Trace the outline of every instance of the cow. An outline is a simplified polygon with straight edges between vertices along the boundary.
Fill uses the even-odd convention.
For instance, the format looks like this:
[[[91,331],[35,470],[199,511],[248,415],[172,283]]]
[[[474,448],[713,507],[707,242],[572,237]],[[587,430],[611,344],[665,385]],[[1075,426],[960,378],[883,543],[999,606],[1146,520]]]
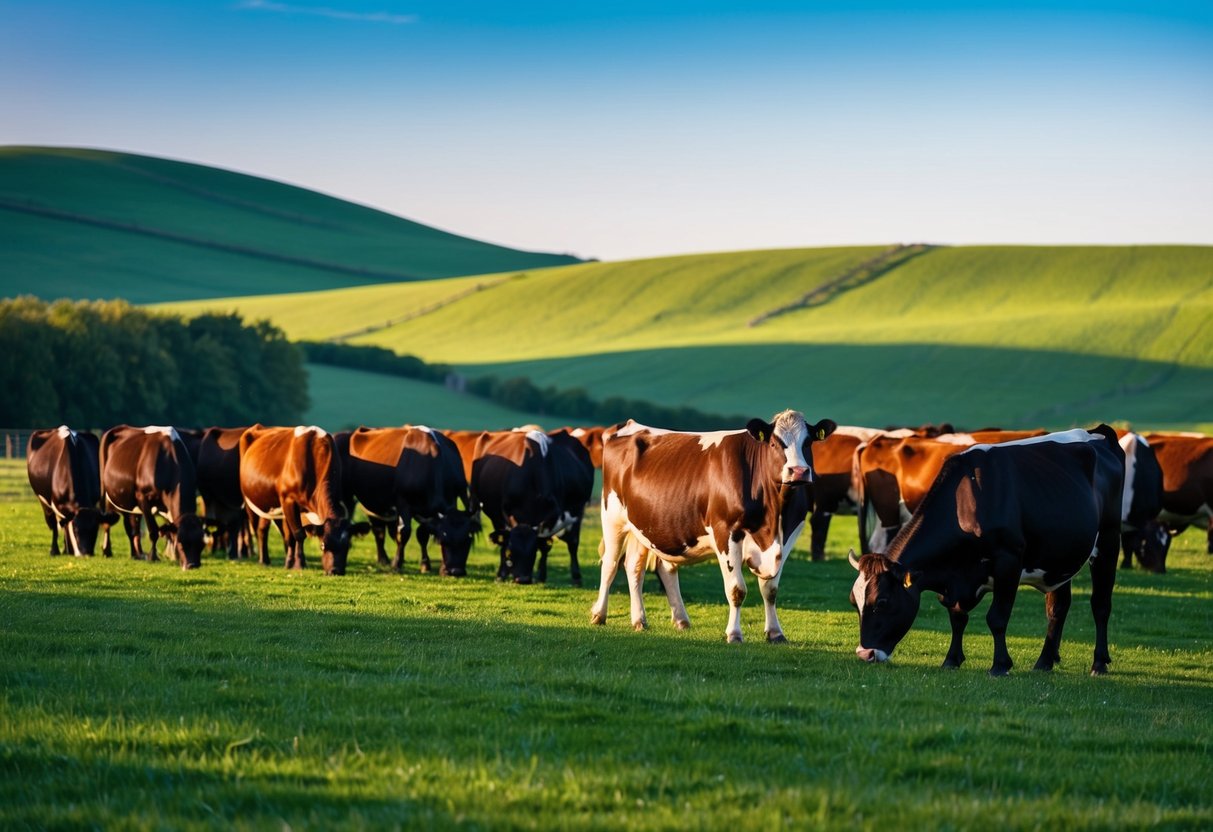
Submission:
[[[1171,536],[1181,533],[1190,525],[1202,524],[1207,528],[1207,552],[1213,555],[1213,437],[1195,433],[1159,433],[1144,434],[1154,452],[1163,474],[1162,510],[1158,518],[1167,528]]]
[[[481,510],[493,526],[490,539],[499,549],[498,580],[511,579],[520,585],[546,581],[547,556],[553,536],[561,536],[567,542],[570,554],[570,579],[575,586],[581,583],[578,549],[581,520],[592,489],[593,471],[588,455],[578,442],[561,430],[557,439],[539,430],[486,432],[479,437],[473,454],[471,486],[473,505]]]
[[[60,555],[58,531],[63,528],[65,553],[78,556],[93,555],[100,526],[117,522],[117,515],[100,511],[99,439],[94,434],[84,431],[76,431],[64,425],[56,429],[35,430],[31,433],[27,445],[27,474],[31,487],[41,506],[46,524],[52,535],[50,555]]]
[[[886,662],[917,616],[921,592],[932,591],[949,611],[953,636],[942,667],[957,668],[964,662],[963,635],[971,611],[987,591],[993,594],[986,620],[995,641],[991,675],[1006,675],[1014,665],[1006,647],[1006,630],[1019,585],[1030,585],[1046,594],[1047,634],[1035,669],[1049,672],[1060,659],[1059,647],[1071,600],[1071,578],[1090,560],[1092,577],[1091,606],[1096,628],[1092,675],[1107,673],[1109,663],[1107,629],[1120,542],[1124,455],[1113,429],[1102,425],[1090,431],[1077,429],[1008,443],[974,445],[949,458],[916,512],[891,543],[887,553],[848,557],[858,573],[849,598],[859,615],[860,639],[855,655],[868,662]]]
[[[431,534],[438,539],[442,555],[440,574],[458,577],[466,575],[466,565],[471,546],[480,524],[476,512],[469,510],[470,498],[459,452],[453,441],[426,426],[406,426],[399,428],[362,428],[336,435],[337,447],[342,453],[343,479],[349,494],[363,506],[375,538],[379,565],[389,565],[384,540],[389,525],[397,546],[392,568],[399,573],[403,566],[403,552],[411,534],[412,519],[418,521],[418,539],[421,549],[420,572],[432,571],[427,546]]]
[[[453,442],[458,450],[463,467],[466,481],[470,484],[472,480],[472,467],[477,444],[481,437],[487,433],[486,431],[458,430],[442,430],[441,433]]]
[[[764,604],[766,637],[770,642],[786,642],[775,608],[780,575],[810,508],[805,486],[813,480],[812,444],[825,439],[837,426],[826,418],[810,426],[800,411],[786,410],[769,422],[754,418],[741,430],[700,433],[665,431],[631,422],[604,435],[602,509],[602,573],[598,598],[591,608],[591,624],[605,625],[610,586],[616,576],[626,539],[626,560],[633,629],[647,628],[641,589],[647,556],[655,556],[659,575],[671,604],[671,618],[679,629],[689,625],[677,582],[677,567],[717,558],[730,610],[724,636],[729,643],[741,642],[740,608],[747,592],[742,567],[748,567],[757,577]]]
[[[1169,548],[1170,538],[1166,525],[1158,521],[1157,517],[1162,508],[1163,474],[1154,451],[1143,436],[1129,431],[1118,431],[1120,445],[1125,455],[1125,481],[1122,502],[1122,568],[1131,568],[1134,555],[1144,569],[1159,574],[1166,573],[1165,563]]]
[[[202,522],[197,513],[197,484],[194,464],[180,433],[171,426],[134,427],[119,424],[104,433],[100,445],[101,486],[106,507],[121,513],[134,559],[158,560],[157,545],[160,534],[165,534],[173,547],[176,561],[186,570],[200,567],[205,533]],[[143,552],[140,525],[141,518],[146,525],[151,547],[148,553]],[[107,529],[105,545],[106,555],[110,554],[109,533]],[[157,517],[164,517],[165,523],[157,524]]]
[[[268,427],[256,424],[243,432],[239,443],[240,485],[251,528],[258,528],[259,560],[262,565],[269,565],[267,526],[259,520],[273,521],[281,531],[286,551],[285,564],[287,568],[304,569],[306,565],[303,542],[309,532],[321,538],[323,571],[329,575],[345,575],[352,536],[369,532],[369,524],[351,524],[341,500],[341,468],[333,437],[316,426]]]
[[[196,470],[198,491],[205,509],[206,519],[217,527],[218,537],[226,539],[228,559],[247,558],[251,547],[251,532],[247,523],[246,512],[240,486],[240,464],[239,441],[247,427],[226,428],[210,427],[202,432],[196,456]]]
[[[580,442],[589,454],[593,469],[601,470],[602,466],[603,440],[603,435],[607,428],[600,426],[592,427],[568,427],[561,429]]]
[[[866,552],[883,552],[900,527],[907,521],[930,487],[946,459],[967,447],[980,443],[995,444],[1043,435],[1043,430],[1010,431],[989,429],[967,433],[939,433],[933,436],[923,436],[920,429],[910,436],[887,433],[861,444],[854,455],[853,484],[859,503],[858,519],[861,548]]]

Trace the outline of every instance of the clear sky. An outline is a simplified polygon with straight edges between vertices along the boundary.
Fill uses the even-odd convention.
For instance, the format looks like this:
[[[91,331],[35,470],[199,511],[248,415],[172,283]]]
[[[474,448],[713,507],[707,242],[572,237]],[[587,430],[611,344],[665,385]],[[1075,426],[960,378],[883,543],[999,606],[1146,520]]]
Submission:
[[[302,185],[473,237],[519,247],[610,259],[714,250],[862,243],[1213,242],[1213,2],[818,2],[438,0],[0,0],[0,144],[50,144],[118,149],[211,164]]]

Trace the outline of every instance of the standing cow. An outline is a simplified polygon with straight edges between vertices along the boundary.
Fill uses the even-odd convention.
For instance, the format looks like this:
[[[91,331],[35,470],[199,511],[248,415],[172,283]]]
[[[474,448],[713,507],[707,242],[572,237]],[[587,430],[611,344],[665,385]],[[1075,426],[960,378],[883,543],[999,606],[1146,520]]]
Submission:
[[[333,437],[318,427],[267,427],[257,424],[244,431],[240,441],[240,485],[252,529],[261,526],[258,536],[260,564],[269,565],[267,527],[258,522],[263,519],[274,522],[282,532],[286,553],[285,566],[302,570],[306,566],[303,543],[309,532],[322,540],[322,567],[327,575],[345,575],[352,535],[369,532],[367,523],[351,524],[341,500],[341,468]]]
[[[829,437],[837,425],[827,418],[809,426],[800,412],[788,410],[777,414],[771,423],[753,418],[744,430],[703,433],[671,432],[632,423],[605,436],[602,493],[603,559],[599,598],[591,609],[591,623],[605,624],[610,586],[617,572],[626,538],[626,562],[631,602],[631,619],[634,629],[647,628],[642,595],[642,583],[648,552],[657,557],[658,572],[670,599],[673,619],[680,628],[689,625],[678,587],[677,567],[715,557],[719,563],[730,608],[725,637],[730,642],[741,642],[740,608],[747,592],[741,566],[756,574],[764,604],[766,636],[771,642],[786,642],[775,608],[781,572],[809,509],[809,498],[797,492],[813,480],[811,444]]]
[[[459,451],[450,439],[425,426],[407,426],[399,428],[361,428],[336,435],[337,448],[342,454],[343,478],[348,498],[356,499],[363,507],[375,538],[380,566],[389,564],[384,538],[389,527],[396,542],[395,560],[390,563],[397,572],[402,570],[404,549],[410,537],[413,519],[418,523],[418,542],[421,549],[420,569],[423,573],[432,570],[427,548],[430,535],[437,538],[442,555],[441,575],[465,576],[467,560],[479,523],[476,512],[469,510],[470,498]]]
[[[103,435],[100,446],[102,489],[106,505],[122,514],[131,549],[132,558],[144,558],[140,530],[140,517],[146,524],[151,545],[147,558],[156,562],[159,534],[165,534],[174,548],[176,561],[186,570],[200,567],[204,536],[202,521],[197,514],[197,490],[194,463],[180,435],[174,428],[165,426],[137,427],[122,425],[110,429]],[[109,534],[107,530],[105,550],[110,555]],[[163,518],[165,522],[158,525],[157,518]]]
[[[1007,675],[1013,664],[1006,646],[1006,629],[1020,583],[1046,592],[1047,634],[1035,669],[1050,671],[1058,660],[1062,632],[1071,603],[1071,578],[1090,560],[1092,575],[1091,606],[1097,628],[1092,674],[1106,673],[1109,662],[1107,631],[1120,539],[1124,454],[1112,429],[1103,424],[1092,431],[1075,430],[997,445],[979,444],[949,458],[923,501],[885,553],[849,558],[859,573],[850,596],[859,614],[860,642],[855,654],[867,661],[886,662],[917,616],[921,592],[934,591],[951,616],[952,641],[942,666],[955,669],[964,662],[963,635],[971,611],[987,591],[993,598],[986,620],[995,640],[991,675]]]
[[[117,522],[117,515],[103,513],[98,509],[101,497],[99,465],[99,441],[93,433],[72,430],[65,425],[55,429],[37,430],[31,433],[27,446],[27,473],[31,487],[42,508],[45,521],[52,535],[50,555],[60,555],[58,529],[64,530],[66,552],[77,556],[93,554],[101,525]]]
[[[1165,524],[1156,519],[1162,508],[1163,488],[1163,473],[1153,449],[1145,438],[1133,432],[1124,432],[1119,442],[1125,454],[1125,482],[1122,503],[1122,533],[1121,537],[1123,553],[1122,568],[1131,568],[1134,555],[1144,569],[1161,575],[1166,572],[1165,562],[1169,550],[1170,536]]]
[[[205,507],[207,519],[217,527],[219,537],[226,540],[229,560],[248,556],[251,545],[251,532],[248,527],[240,484],[239,442],[246,428],[241,427],[229,428],[210,427],[203,431],[197,451],[196,468],[198,491]]]
[[[1148,433],[1145,437],[1154,451],[1163,473],[1162,510],[1158,518],[1167,528],[1171,536],[1181,533],[1190,525],[1198,525],[1207,528],[1207,552],[1213,555],[1213,437],[1192,433]]]

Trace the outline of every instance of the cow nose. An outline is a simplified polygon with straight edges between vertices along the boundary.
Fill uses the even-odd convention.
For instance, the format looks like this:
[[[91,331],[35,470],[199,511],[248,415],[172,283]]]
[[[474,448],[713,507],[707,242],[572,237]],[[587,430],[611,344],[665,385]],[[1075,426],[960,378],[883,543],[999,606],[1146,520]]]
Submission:
[[[811,483],[813,479],[812,469],[808,467],[791,466],[786,469],[785,482],[794,483]]]
[[[858,646],[855,651],[857,656],[863,661],[871,663],[876,661],[876,650]]]

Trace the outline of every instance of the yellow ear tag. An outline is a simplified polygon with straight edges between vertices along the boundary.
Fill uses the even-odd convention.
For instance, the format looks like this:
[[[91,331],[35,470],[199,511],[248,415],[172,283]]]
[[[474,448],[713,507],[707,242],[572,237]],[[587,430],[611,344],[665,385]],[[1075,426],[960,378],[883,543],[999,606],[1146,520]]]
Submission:
[[[826,433],[824,428],[817,430],[817,440],[824,440]]]
[[[912,581],[911,574],[907,571],[904,577],[903,584],[906,589],[911,588]]]
[[[765,432],[764,432],[760,430],[758,433],[758,439],[760,442],[765,441]]]

